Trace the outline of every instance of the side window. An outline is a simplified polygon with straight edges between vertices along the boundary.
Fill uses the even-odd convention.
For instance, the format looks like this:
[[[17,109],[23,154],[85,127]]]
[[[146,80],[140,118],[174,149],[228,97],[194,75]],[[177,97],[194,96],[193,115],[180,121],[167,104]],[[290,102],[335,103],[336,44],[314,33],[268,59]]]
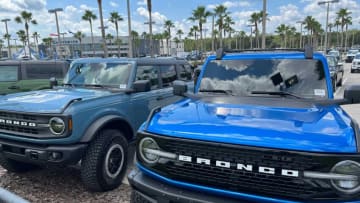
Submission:
[[[177,78],[175,67],[175,65],[162,65],[160,66],[161,74],[161,78],[163,87],[165,87],[172,86],[172,82],[176,80]]]
[[[26,69],[27,79],[48,79],[52,77],[61,78],[63,77],[62,70],[57,66],[54,64],[27,64],[25,65]]]
[[[18,66],[0,66],[0,82],[13,82],[18,80]]]
[[[153,66],[149,65],[149,66],[138,65],[137,70],[136,76],[136,80],[150,80],[151,84],[151,89],[155,89],[159,88],[158,71],[157,66]]]
[[[177,67],[177,72],[179,76],[179,80],[188,81],[190,81],[192,78],[191,66],[190,65],[180,64]]]

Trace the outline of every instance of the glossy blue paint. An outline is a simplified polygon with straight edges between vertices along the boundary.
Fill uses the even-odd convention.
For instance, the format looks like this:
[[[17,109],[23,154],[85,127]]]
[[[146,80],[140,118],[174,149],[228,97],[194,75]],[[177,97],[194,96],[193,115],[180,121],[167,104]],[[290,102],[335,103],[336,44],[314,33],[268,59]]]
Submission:
[[[301,108],[257,106],[250,104],[223,104],[205,103],[200,100],[195,100],[187,99],[164,108],[153,117],[147,131],[161,135],[223,143],[225,143],[292,150],[320,152],[324,152],[355,153],[357,149],[353,130],[351,126],[351,120],[338,105],[324,107],[318,106],[314,106],[311,108]],[[285,102],[282,98],[278,102]]]

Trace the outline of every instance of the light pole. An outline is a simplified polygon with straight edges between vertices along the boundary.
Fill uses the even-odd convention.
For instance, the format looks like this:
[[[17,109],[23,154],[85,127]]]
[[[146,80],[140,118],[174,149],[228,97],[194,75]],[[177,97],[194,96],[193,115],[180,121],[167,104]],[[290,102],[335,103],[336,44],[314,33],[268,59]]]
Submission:
[[[296,23],[300,23],[300,37],[299,48],[302,48],[302,26],[304,23],[304,21],[296,21]]]
[[[328,37],[327,38],[328,24],[329,9],[329,5],[332,3],[337,3],[340,1],[338,0],[328,0],[326,1],[322,1],[318,2],[318,6],[319,5],[327,4],[327,8],[326,21],[325,38],[324,47],[325,50],[324,50],[326,54],[327,49]]]
[[[10,38],[8,33],[8,29],[7,22],[11,20],[7,18],[5,19],[3,19],[0,21],[5,23],[5,25],[7,38],[8,46],[8,51],[9,53],[8,58],[11,58],[12,53],[11,55],[10,40]]]
[[[262,49],[265,49],[266,47],[266,0],[263,0],[263,8],[262,23]]]
[[[58,20],[57,12],[60,12],[64,10],[61,8],[56,8],[54,9],[49,9],[48,12],[50,13],[54,13],[55,15],[56,21],[57,31],[58,41],[58,45],[60,45],[60,34]]]

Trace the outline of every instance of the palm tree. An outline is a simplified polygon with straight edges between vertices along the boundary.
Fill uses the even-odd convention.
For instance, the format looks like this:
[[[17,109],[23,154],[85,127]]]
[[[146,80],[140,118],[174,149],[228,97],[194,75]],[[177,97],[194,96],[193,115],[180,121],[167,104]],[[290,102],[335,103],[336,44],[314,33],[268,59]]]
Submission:
[[[87,21],[89,22],[91,31],[92,47],[93,51],[93,55],[95,55],[94,40],[93,36],[92,21],[97,19],[97,17],[94,13],[93,15],[93,12],[89,10],[85,10],[85,14],[82,16],[82,20]]]
[[[18,23],[22,23],[24,22],[26,34],[26,37],[29,48],[29,55],[31,59],[30,43],[29,36],[29,24],[37,25],[37,21],[33,19],[32,18],[32,13],[30,12],[22,11],[20,14],[20,16],[15,17],[15,21]]]
[[[46,38],[44,38],[42,39],[43,43],[47,46],[49,46],[48,53],[49,56],[51,53],[51,48],[52,40],[54,40],[50,37]]]
[[[170,54],[170,52],[169,39],[171,39],[171,28],[175,27],[173,22],[170,20],[166,20],[164,23],[164,27],[166,30],[166,31],[168,34],[166,38],[166,42],[168,50],[168,54]]]
[[[198,25],[200,34],[201,45],[201,49],[202,51],[204,46],[202,33],[203,31],[203,24],[206,23],[207,18],[211,15],[211,12],[207,11],[206,12],[205,6],[199,6],[194,10],[192,12],[192,16],[189,18],[188,19],[194,22],[198,21]]]
[[[232,25],[236,24],[235,23],[232,18],[228,15],[226,17],[225,15],[224,22],[224,37],[225,39],[225,35],[226,31],[229,35],[228,34],[229,43],[229,47],[231,50],[231,32],[232,34],[235,30],[232,27]]]
[[[139,49],[140,41],[138,32],[137,32],[133,30],[132,32],[131,30],[131,34],[132,42],[134,46],[133,45],[134,49],[134,51],[138,57],[139,53]]]
[[[309,34],[308,43],[312,45],[313,45],[313,32],[316,25],[316,20],[311,16],[307,16],[304,21],[305,23],[303,24],[305,24],[304,28],[308,30],[308,36]]]
[[[228,16],[226,15],[230,14],[227,10],[227,8],[223,5],[219,5],[215,7],[214,12],[215,14],[218,18],[217,22],[219,35],[220,41],[220,48],[224,47],[223,46],[222,36],[224,20],[225,16]]]
[[[180,42],[182,38],[182,35],[185,33],[180,29],[178,30],[177,31],[176,35],[178,35]]]
[[[258,38],[259,33],[258,26],[262,19],[262,12],[256,13],[258,12],[255,12],[251,14],[249,22],[254,25],[255,31],[254,29],[255,34],[255,38],[257,46],[255,47],[259,48],[259,36]]]
[[[123,18],[117,13],[119,12],[111,12],[110,15],[109,21],[113,23],[114,23],[116,31],[116,40],[118,43],[119,38],[118,27],[118,21],[123,21]],[[120,58],[120,44],[116,44],[118,45],[118,55]]]
[[[34,38],[34,42],[36,46],[37,52],[39,52],[38,45],[38,38],[40,38],[40,34],[38,32],[34,32],[32,36]]]
[[[352,14],[346,9],[343,8],[341,9],[336,13],[337,15],[337,20],[339,21],[341,28],[341,33],[342,31],[341,38],[341,45],[343,48],[344,44],[344,27],[347,27],[348,24],[352,22],[351,21],[352,17],[348,15]]]
[[[79,40],[80,57],[82,57],[82,38],[86,37],[84,36],[86,35],[81,32],[82,31],[77,31],[73,36],[75,38]]]
[[[195,45],[194,49],[198,50],[198,46],[197,46],[198,44],[196,43],[198,35],[196,34],[200,31],[199,30],[198,26],[194,26],[190,28],[190,32],[188,34],[189,37],[194,37]]]
[[[281,47],[286,48],[287,35],[287,31],[289,27],[288,26],[284,24],[281,24],[276,28],[275,33],[279,34],[279,36],[283,39],[280,41],[284,42],[284,44],[280,46],[283,46]]]
[[[25,57],[26,55],[26,50],[25,46],[26,48],[26,43],[27,39],[26,32],[24,30],[20,30],[17,32],[16,33],[18,36],[19,40],[23,43],[24,51]],[[29,51],[30,53],[30,50]]]
[[[105,58],[108,57],[108,52],[106,42],[105,35],[105,31],[103,19],[102,8],[102,0],[97,0],[98,4],[99,13],[100,21],[100,25],[101,31],[103,42],[104,56]]]
[[[7,40],[9,43],[10,38],[11,40],[11,35],[9,34],[4,34],[3,38]],[[9,56],[11,55],[10,53],[12,52],[9,51],[9,55],[8,57],[10,58],[13,56]],[[10,44],[7,45],[10,47],[8,47],[10,51],[10,48],[11,50]]]
[[[110,47],[111,46],[111,42],[114,38],[114,36],[112,34],[108,33],[105,37],[106,40],[109,40]]]

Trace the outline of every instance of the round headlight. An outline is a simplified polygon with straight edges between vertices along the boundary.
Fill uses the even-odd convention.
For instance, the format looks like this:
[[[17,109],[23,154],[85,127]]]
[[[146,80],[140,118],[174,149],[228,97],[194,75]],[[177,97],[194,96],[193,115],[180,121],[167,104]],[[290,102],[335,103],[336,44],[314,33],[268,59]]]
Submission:
[[[152,164],[156,163],[159,159],[159,155],[157,155],[153,153],[149,152],[152,150],[158,150],[160,149],[158,145],[154,139],[147,137],[141,140],[139,144],[139,153],[142,159],[146,162],[150,164]]]
[[[342,161],[336,164],[330,171],[337,174],[352,175],[359,177],[355,180],[331,180],[331,182],[334,188],[339,191],[345,194],[352,195],[350,194],[358,193],[360,190],[360,184],[359,180],[360,170],[360,163],[354,161],[346,160],[347,161]]]
[[[56,117],[54,117],[50,119],[49,124],[50,131],[54,134],[58,135],[62,134],[65,130],[65,125],[64,121],[60,118]]]

